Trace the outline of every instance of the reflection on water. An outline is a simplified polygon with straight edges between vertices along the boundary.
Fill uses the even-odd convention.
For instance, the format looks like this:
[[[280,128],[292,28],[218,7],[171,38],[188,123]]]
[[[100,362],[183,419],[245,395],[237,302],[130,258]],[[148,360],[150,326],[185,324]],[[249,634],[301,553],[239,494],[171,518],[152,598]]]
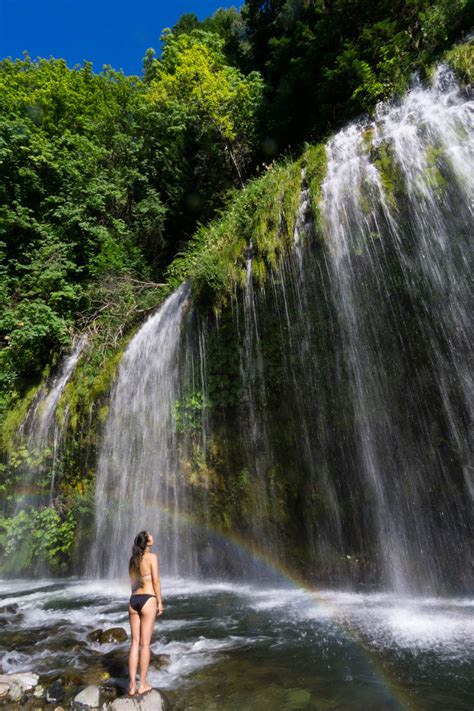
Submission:
[[[242,585],[169,579],[162,582],[166,613],[157,621],[152,648],[155,656],[149,678],[155,686],[165,690],[177,709],[246,711],[288,709],[376,711],[400,709],[470,711],[473,691],[470,679],[474,634],[473,599],[405,598],[390,595],[321,591],[314,595],[297,588],[265,589]],[[124,690],[126,684],[128,643],[99,645],[86,639],[93,629],[123,625],[129,632],[126,602],[128,592],[125,586],[71,579],[64,581],[3,581],[0,585],[3,606],[18,603],[18,612],[0,612],[0,659],[4,672],[31,670],[41,674],[44,682],[59,677],[77,687],[107,679],[106,683]]]

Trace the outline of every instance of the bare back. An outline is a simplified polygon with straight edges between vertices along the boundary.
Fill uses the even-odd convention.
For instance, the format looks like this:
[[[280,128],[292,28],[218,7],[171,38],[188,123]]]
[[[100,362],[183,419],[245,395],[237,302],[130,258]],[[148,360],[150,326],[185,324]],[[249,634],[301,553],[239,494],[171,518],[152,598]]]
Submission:
[[[158,581],[154,580],[152,559],[157,557],[153,554],[145,553],[142,558],[140,564],[140,577],[137,576],[135,579],[131,578],[132,585],[134,594],[148,594],[155,595],[154,590],[153,583]]]

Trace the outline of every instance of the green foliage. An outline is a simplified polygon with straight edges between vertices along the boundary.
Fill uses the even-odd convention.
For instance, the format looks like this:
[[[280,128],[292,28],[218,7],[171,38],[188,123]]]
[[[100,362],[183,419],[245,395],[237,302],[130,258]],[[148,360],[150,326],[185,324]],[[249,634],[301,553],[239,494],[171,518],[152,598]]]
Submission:
[[[262,82],[260,76],[254,72],[245,77],[236,68],[226,65],[222,49],[223,42],[214,34],[196,30],[189,34],[185,34],[175,38],[172,33],[165,35],[162,59],[158,60],[154,78],[150,83],[149,99],[157,104],[165,112],[171,112],[171,121],[177,130],[181,130],[193,120],[198,120],[198,138],[209,132],[229,145],[234,143],[239,136],[248,142],[254,131],[254,117],[261,98]]]
[[[423,74],[464,31],[470,32],[473,21],[473,4],[468,0],[416,0],[394,2],[390,0],[335,0],[331,2],[295,0],[273,0],[263,3],[258,0],[245,0],[241,13],[246,27],[240,35],[242,49],[239,66],[260,70],[265,80],[265,95],[262,118],[263,136],[268,135],[278,150],[320,138],[327,130],[360,113],[372,111],[378,101],[404,91],[414,70],[419,70]]]
[[[386,144],[381,143],[377,147],[371,146],[372,159],[379,172],[380,177],[384,190],[385,197],[391,207],[395,208],[397,204],[397,198],[402,194],[404,187],[400,169],[392,154],[391,146]]]
[[[471,38],[471,41],[456,46],[446,53],[444,57],[445,61],[453,68],[460,81],[469,84],[474,83],[474,42]]]
[[[49,359],[51,355],[69,342],[67,327],[67,322],[59,316],[50,306],[39,300],[29,302],[25,301],[14,307],[5,311],[0,321],[0,330],[7,334],[3,337],[7,344],[0,352],[0,366],[6,386],[12,386],[18,376],[25,376],[40,372],[43,364]]]
[[[229,301],[236,288],[244,288],[247,278],[248,258],[252,259],[252,276],[258,284],[262,285],[269,271],[278,270],[280,255],[292,247],[295,223],[301,193],[302,165],[306,167],[307,180],[310,187],[313,210],[317,222],[321,185],[326,169],[326,157],[324,146],[307,147],[301,159],[296,161],[287,160],[266,167],[264,175],[251,181],[239,193],[231,195],[219,218],[206,227],[199,228],[190,243],[187,250],[172,263],[168,270],[169,282],[176,285],[191,278],[196,299],[205,305],[212,305],[216,310]]]
[[[73,329],[94,317],[98,299],[112,297],[104,306],[115,326],[117,307],[134,310],[137,289],[129,284],[149,284],[154,292],[153,279],[176,252],[175,235],[193,229],[196,218],[211,214],[221,192],[242,181],[255,141],[255,116],[263,86],[256,72],[245,78],[238,69],[226,65],[219,36],[198,30],[194,36],[166,34],[161,60],[147,53],[144,81],[105,67],[101,74],[93,74],[90,63],[70,69],[63,60],[1,60],[0,64],[0,295],[3,307],[0,322],[1,355],[0,406],[4,407],[69,343]],[[156,292],[150,303],[157,303]]]
[[[58,572],[65,568],[67,558],[73,549],[76,523],[73,513],[69,512],[66,516],[62,516],[54,507],[50,506],[39,510],[29,509],[22,510],[13,517],[0,519],[0,549],[3,561],[0,569],[4,572],[13,572],[18,573],[32,568],[39,569],[43,566],[54,572]]]
[[[306,146],[303,155],[302,161],[305,168],[305,179],[309,187],[309,195],[312,212],[314,217],[316,232],[318,232],[320,225],[320,204],[322,196],[322,185],[326,175],[327,165],[327,159],[326,150],[324,144],[317,144],[312,146]]]
[[[195,434],[200,432],[202,425],[203,410],[210,406],[202,392],[196,391],[181,400],[176,401],[174,413],[177,431],[181,433]]]
[[[159,118],[162,136],[170,144],[192,147],[194,156],[186,151],[176,155],[176,165],[188,187],[188,193],[180,198],[184,203],[181,207],[205,216],[210,214],[210,210],[223,190],[241,183],[252,155],[256,138],[256,114],[260,106],[263,85],[259,74],[253,71],[245,77],[237,68],[227,65],[223,51],[223,41],[215,34],[201,30],[193,30],[188,34],[175,34],[166,30],[162,38],[164,42],[161,59],[150,60],[147,69],[148,90],[144,99],[149,111]]]

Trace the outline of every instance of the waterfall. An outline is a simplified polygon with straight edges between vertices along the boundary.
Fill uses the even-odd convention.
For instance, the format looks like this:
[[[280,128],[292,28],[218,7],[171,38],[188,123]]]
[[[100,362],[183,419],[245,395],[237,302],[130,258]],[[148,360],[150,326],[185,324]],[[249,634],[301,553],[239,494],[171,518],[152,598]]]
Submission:
[[[24,442],[28,457],[27,464],[23,469],[19,488],[23,495],[17,496],[16,503],[17,512],[26,503],[31,503],[31,497],[35,495],[38,481],[45,472],[50,479],[49,492],[49,501],[54,498],[56,482],[67,426],[67,410],[63,415],[61,425],[56,418],[57,408],[62,394],[87,343],[86,335],[74,339],[70,353],[64,357],[56,373],[39,391],[33,402],[19,431],[20,439]],[[44,494],[39,495],[44,499]]]
[[[240,533],[264,556],[287,564],[314,580],[335,586],[364,584],[404,592],[465,589],[468,576],[471,480],[472,366],[469,336],[471,325],[471,249],[474,138],[472,128],[473,101],[460,90],[446,66],[438,68],[431,87],[415,86],[400,103],[381,106],[373,121],[355,122],[337,133],[326,146],[328,164],[318,220],[314,220],[304,166],[301,177],[301,194],[293,239],[262,288],[253,281],[253,245],[245,253],[246,280],[217,321],[201,322],[190,302],[190,287],[182,285],[145,324],[126,349],[111,396],[109,413],[99,454],[95,500],[96,534],[90,569],[93,573],[123,574],[132,538],[143,527],[156,534],[168,574],[200,573],[212,542],[200,540],[188,517]],[[215,573],[240,567],[225,560],[224,556],[209,555]]]
[[[179,515],[186,512],[188,489],[180,459],[181,454],[178,432],[176,406],[185,391],[187,373],[192,375],[191,348],[184,343],[192,315],[189,308],[189,286],[183,285],[169,297],[157,312],[151,316],[126,348],[111,396],[109,412],[99,456],[95,500],[96,540],[91,557],[90,572],[119,576],[124,574],[134,536],[142,529],[153,531],[167,573],[197,573],[194,558],[196,549],[189,528]],[[103,541],[115,543],[111,547]]]
[[[252,277],[252,244],[250,244],[246,261],[246,277],[242,299],[234,298],[234,313],[239,345],[239,373],[242,386],[242,398],[240,418],[240,436],[245,443],[245,471],[252,472],[253,494],[251,508],[253,512],[250,516],[251,540],[258,541],[265,540],[268,555],[275,558],[279,543],[272,528],[268,526],[268,514],[272,512],[277,498],[273,480],[269,474],[274,468],[273,453],[266,422],[268,406],[264,374],[264,364],[260,331],[260,319],[257,311],[258,303]]]
[[[467,481],[469,470],[468,414],[473,402],[469,336],[469,284],[472,267],[468,262],[473,178],[474,137],[472,133],[472,103],[465,100],[446,67],[438,68],[432,89],[414,88],[399,106],[384,107],[371,126],[352,125],[335,136],[328,144],[328,171],[324,187],[323,208],[328,246],[331,293],[337,312],[354,413],[355,438],[352,451],[371,497],[370,514],[384,582],[391,588],[407,591],[420,581],[437,588],[445,570],[465,546],[459,533],[468,522],[463,489],[445,456],[434,456],[435,438],[443,437]],[[396,185],[388,186],[383,171],[391,170]]]
[[[305,539],[305,574],[340,585],[364,582],[403,592],[436,591],[467,585],[472,471],[470,427],[473,401],[472,352],[470,347],[472,250],[471,243],[474,136],[472,130],[473,102],[461,92],[448,68],[440,66],[429,89],[416,85],[399,104],[381,106],[373,122],[356,122],[339,132],[326,145],[328,165],[321,203],[322,235],[315,240],[307,213],[307,190],[304,171],[292,253],[281,255],[279,271],[271,277],[271,288],[256,292],[248,280],[240,300],[242,316],[238,338],[246,366],[241,369],[242,386],[248,406],[239,426],[246,454],[258,448],[261,457],[253,462],[253,477],[266,482],[268,495],[280,498],[283,485]],[[291,522],[279,521],[260,504],[261,514],[271,521],[259,543],[270,556],[276,541],[286,539]],[[279,354],[272,351],[273,331],[278,333]]]

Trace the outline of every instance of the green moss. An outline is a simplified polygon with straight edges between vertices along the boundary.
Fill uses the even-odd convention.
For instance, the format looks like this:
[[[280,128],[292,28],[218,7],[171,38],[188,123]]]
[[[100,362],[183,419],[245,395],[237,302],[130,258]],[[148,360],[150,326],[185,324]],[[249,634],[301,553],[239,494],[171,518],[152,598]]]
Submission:
[[[404,191],[404,184],[402,174],[400,168],[392,154],[392,149],[390,145],[382,143],[376,147],[372,146],[372,160],[379,173],[384,192],[385,197],[390,207],[395,208],[398,201],[398,196]]]
[[[426,152],[426,158],[427,166],[423,177],[431,190],[435,192],[444,190],[448,185],[448,180],[443,174],[442,167],[446,160],[446,152],[444,147],[436,146],[431,146]]]
[[[244,288],[247,278],[247,260],[252,257],[252,276],[257,284],[263,284],[269,272],[278,270],[279,256],[293,246],[293,237],[301,194],[302,166],[306,167],[306,180],[310,188],[311,204],[317,224],[322,181],[326,171],[326,153],[323,145],[308,146],[300,160],[288,160],[269,166],[264,174],[252,180],[240,192],[232,194],[220,217],[207,226],[199,229],[185,252],[177,257],[168,270],[168,281],[175,287],[188,279],[192,280],[194,294],[198,304],[220,313],[229,301],[236,288]]]
[[[320,231],[321,223],[321,213],[320,208],[322,196],[322,185],[327,172],[327,155],[325,145],[321,143],[316,145],[306,147],[303,156],[303,164],[305,167],[305,175],[309,188],[309,194],[311,207],[315,222],[316,232]]]
[[[453,69],[460,82],[467,84],[472,84],[474,81],[474,41],[471,39],[470,41],[456,46],[450,50],[444,55],[444,59]]]
[[[21,425],[25,419],[32,402],[35,396],[41,387],[41,382],[29,389],[22,398],[18,398],[11,403],[9,411],[5,417],[0,432],[0,443],[2,450],[8,453],[12,451],[16,447],[15,438]]]

